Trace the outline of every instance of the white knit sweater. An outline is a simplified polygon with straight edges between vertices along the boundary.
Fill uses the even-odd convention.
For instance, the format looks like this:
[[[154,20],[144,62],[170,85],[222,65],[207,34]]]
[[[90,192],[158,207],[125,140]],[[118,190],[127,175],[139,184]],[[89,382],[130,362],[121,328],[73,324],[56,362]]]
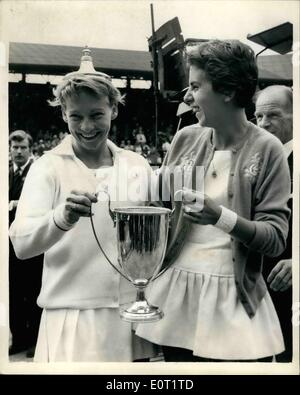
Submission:
[[[96,172],[88,168],[76,157],[72,148],[72,136],[67,136],[60,145],[45,154],[33,164],[26,178],[16,214],[16,218],[10,229],[10,236],[18,258],[25,259],[44,252],[44,265],[41,291],[38,300],[39,306],[47,308],[69,308],[84,309],[104,307],[116,307],[123,303],[133,300],[135,295],[134,287],[111,267],[99,249],[93,234],[89,218],[81,217],[75,225],[67,231],[60,230],[53,221],[53,215],[59,218],[59,211],[67,195],[73,189],[94,193],[100,188],[107,186],[112,198],[112,207],[141,205],[148,197],[148,183],[151,176],[151,168],[143,157],[130,151],[122,150],[108,140],[108,145],[113,155],[114,164],[109,175],[100,180],[96,178]],[[115,265],[117,263],[116,230],[108,213],[107,200],[93,205],[94,219],[98,237],[106,253]]]

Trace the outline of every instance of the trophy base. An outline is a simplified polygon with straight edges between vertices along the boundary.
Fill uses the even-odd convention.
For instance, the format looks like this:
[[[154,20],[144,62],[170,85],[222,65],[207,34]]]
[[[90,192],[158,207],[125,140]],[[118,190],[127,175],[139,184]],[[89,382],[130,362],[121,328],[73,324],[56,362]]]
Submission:
[[[129,322],[144,323],[151,322],[155,322],[163,318],[163,313],[158,307],[150,305],[144,301],[137,301],[127,309],[120,312],[120,316],[124,321]]]

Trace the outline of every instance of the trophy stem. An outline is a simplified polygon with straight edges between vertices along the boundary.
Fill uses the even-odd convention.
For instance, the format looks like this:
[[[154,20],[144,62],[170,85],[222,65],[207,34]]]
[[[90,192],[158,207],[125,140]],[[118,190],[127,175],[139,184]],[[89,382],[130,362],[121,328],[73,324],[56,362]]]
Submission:
[[[146,301],[145,294],[145,290],[146,286],[144,285],[140,286],[142,285],[136,285],[137,290],[136,301],[136,302],[145,301]]]
[[[146,322],[154,322],[160,320],[163,316],[162,311],[156,306],[149,304],[145,296],[145,289],[148,284],[148,280],[141,279],[133,281],[137,291],[136,300],[130,307],[125,310],[121,311],[120,315],[122,319],[128,322],[135,322],[139,323]]]

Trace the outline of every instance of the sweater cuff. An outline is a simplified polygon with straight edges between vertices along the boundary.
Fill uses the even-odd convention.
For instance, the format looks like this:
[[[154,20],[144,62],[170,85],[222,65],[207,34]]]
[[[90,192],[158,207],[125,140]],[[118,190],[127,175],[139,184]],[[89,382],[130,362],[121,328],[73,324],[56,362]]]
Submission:
[[[64,206],[64,204],[60,204],[53,212],[53,221],[57,228],[58,228],[63,231],[67,231],[74,227],[75,223],[71,224],[72,223],[67,222],[63,214]]]

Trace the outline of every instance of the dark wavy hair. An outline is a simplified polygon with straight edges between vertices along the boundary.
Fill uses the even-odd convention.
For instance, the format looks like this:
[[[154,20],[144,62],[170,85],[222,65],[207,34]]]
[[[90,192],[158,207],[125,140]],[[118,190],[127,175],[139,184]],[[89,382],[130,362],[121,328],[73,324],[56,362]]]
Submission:
[[[239,107],[245,108],[251,101],[256,89],[258,78],[258,71],[254,51],[247,45],[237,40],[211,40],[191,47],[186,50],[186,60],[188,66],[195,66],[205,71],[209,80],[211,81],[214,91],[225,94],[234,93],[234,103]]]

